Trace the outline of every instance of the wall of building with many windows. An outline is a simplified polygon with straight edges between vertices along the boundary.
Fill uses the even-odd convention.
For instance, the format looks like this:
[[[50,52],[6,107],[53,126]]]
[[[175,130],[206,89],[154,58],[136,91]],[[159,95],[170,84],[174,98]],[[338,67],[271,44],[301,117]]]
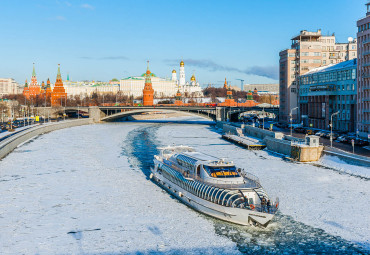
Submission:
[[[299,106],[303,123],[307,126],[311,126],[315,128],[326,129],[330,129],[331,115],[337,112],[339,113],[333,116],[333,129],[343,131],[356,131],[356,117],[357,73],[357,60],[353,59],[341,63],[318,68],[312,70],[304,75],[299,77],[300,82],[299,93]]]

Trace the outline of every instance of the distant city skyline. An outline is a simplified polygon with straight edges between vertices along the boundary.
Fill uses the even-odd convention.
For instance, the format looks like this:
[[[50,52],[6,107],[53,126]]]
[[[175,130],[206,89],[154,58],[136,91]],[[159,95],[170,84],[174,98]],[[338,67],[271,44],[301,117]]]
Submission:
[[[233,85],[241,85],[239,79],[243,79],[245,83],[278,83],[279,51],[290,47],[290,39],[304,29],[315,31],[322,28],[323,34],[335,33],[338,42],[346,42],[348,37],[356,38],[356,21],[365,15],[365,1],[342,0],[312,1],[308,2],[288,0],[282,1],[174,1],[45,1],[38,1],[1,1],[0,6],[2,13],[0,20],[2,27],[0,77],[13,78],[22,85],[26,79],[30,80],[32,71],[32,63],[35,63],[38,82],[45,81],[49,78],[53,83],[56,78],[58,64],[61,64],[62,78],[66,79],[68,72],[71,80],[98,80],[107,81],[113,78],[119,79],[144,73],[146,69],[146,60],[150,60],[151,71],[161,77],[171,77],[172,68],[178,72],[181,59],[185,62],[187,82],[193,73],[203,87],[210,83],[218,87],[222,86],[225,76]]]

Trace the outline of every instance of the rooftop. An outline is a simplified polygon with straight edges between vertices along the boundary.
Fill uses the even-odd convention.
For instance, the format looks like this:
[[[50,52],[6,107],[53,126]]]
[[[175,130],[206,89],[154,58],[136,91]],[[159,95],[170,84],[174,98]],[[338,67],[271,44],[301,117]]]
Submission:
[[[315,68],[302,75],[303,76],[310,74],[323,72],[332,71],[340,69],[357,67],[357,59],[353,59],[351,60],[346,61],[336,64],[332,64]]]

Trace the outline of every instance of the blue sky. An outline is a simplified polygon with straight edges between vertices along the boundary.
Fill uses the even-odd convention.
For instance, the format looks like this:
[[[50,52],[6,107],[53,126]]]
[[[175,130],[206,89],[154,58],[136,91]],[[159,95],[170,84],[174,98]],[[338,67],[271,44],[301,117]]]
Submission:
[[[335,33],[338,42],[345,42],[349,36],[356,37],[356,21],[365,16],[365,0],[312,0],[308,1],[288,0],[230,0],[226,1],[210,0],[194,1],[166,0],[110,0],[100,1],[88,0],[84,1],[44,0],[0,0],[0,14],[1,35],[0,44],[0,77],[11,77],[23,84],[25,79],[29,80],[32,72],[32,63],[36,62],[36,71],[39,81],[50,79],[54,83],[57,71],[57,64],[60,63],[63,79],[69,72],[71,80],[100,80],[107,81],[112,78],[121,78],[133,75],[139,75],[146,71],[146,60],[150,60],[150,71],[162,77],[170,77],[172,68],[178,71],[181,58],[185,60],[186,78],[189,81],[193,71],[202,86],[210,83],[220,86],[225,77],[233,84],[241,85],[236,79],[244,79],[246,83],[268,83],[277,82],[279,51],[290,47],[290,39],[304,29],[315,31],[321,28],[324,34]]]

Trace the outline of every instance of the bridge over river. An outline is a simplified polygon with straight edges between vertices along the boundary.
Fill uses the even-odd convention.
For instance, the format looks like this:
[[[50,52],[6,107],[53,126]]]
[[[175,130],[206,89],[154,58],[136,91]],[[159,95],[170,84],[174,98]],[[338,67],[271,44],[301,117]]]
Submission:
[[[277,117],[279,109],[278,107],[268,107],[264,108],[258,107],[210,107],[188,106],[186,107],[164,106],[140,107],[126,106],[92,106],[88,107],[70,107],[60,108],[59,111],[64,111],[67,113],[88,112],[90,116],[96,121],[114,121],[128,116],[150,112],[162,112],[167,113],[180,112],[184,113],[188,115],[194,115],[202,117],[208,119],[216,121],[226,121],[227,119],[236,120],[239,113],[252,111],[259,112],[265,111],[263,112],[274,113]]]

